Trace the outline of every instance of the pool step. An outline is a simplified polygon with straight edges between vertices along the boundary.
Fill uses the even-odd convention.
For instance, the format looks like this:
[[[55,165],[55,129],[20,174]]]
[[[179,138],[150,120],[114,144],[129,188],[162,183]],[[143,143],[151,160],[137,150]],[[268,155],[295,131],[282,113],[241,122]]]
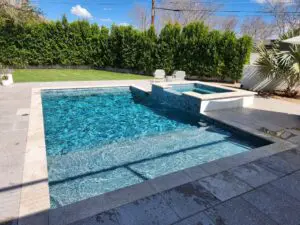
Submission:
[[[123,187],[141,182],[146,179],[150,179],[197,165],[220,158],[246,151],[250,149],[234,141],[230,140],[231,134],[215,127],[210,126],[199,128],[195,127],[187,130],[183,129],[156,135],[143,137],[133,140],[114,143],[89,151],[75,152],[60,156],[48,156],[50,191],[52,199],[52,206],[55,207],[65,205],[83,199],[118,189]]]
[[[82,174],[104,170],[113,169],[119,167],[131,165],[147,161],[158,157],[172,155],[180,153],[183,150],[199,146],[199,148],[204,146],[208,149],[216,143],[216,144],[225,140],[232,135],[231,134],[222,130],[213,127],[199,128],[195,128],[187,130],[181,129],[176,131],[138,138],[126,141],[117,142],[103,146],[93,150],[75,152],[59,156],[48,156],[49,176],[49,181],[53,183],[69,177],[70,175],[75,176]],[[159,143],[160,148],[157,148],[157,143]],[[212,159],[204,159],[203,161],[210,160]]]

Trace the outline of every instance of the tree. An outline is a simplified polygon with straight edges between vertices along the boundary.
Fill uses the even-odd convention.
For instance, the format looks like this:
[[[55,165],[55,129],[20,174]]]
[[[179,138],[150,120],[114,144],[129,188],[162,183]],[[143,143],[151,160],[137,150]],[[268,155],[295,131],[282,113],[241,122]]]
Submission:
[[[14,5],[9,4],[7,0],[0,0],[0,24],[10,23],[21,24],[36,22],[40,22],[44,20],[42,16],[42,12],[37,8],[28,3],[24,3],[17,7],[13,6]]]
[[[236,16],[221,17],[219,16],[212,16],[207,23],[210,28],[217,29],[223,31],[235,31],[236,28],[239,22]]]
[[[179,47],[181,42],[180,38],[181,32],[181,27],[178,23],[174,24],[169,23],[162,29],[159,37],[158,44],[158,52],[160,56],[160,62],[158,66],[165,69],[167,73],[167,74],[171,74],[176,68],[178,60]]]
[[[238,19],[234,16],[229,16],[231,17],[224,18],[223,21],[220,26],[220,29],[224,31],[234,31],[238,23]]]
[[[197,1],[191,0],[162,0],[159,7],[160,9],[158,14],[161,25],[164,25],[168,23],[178,23],[183,26],[185,26],[191,22],[200,21],[206,22],[211,16],[215,14],[217,10],[221,7],[221,4],[215,3],[213,1],[209,2],[208,1],[204,2]]]
[[[282,1],[276,0],[261,0],[263,4],[264,10],[268,13],[273,16],[276,24],[276,33],[280,35],[280,36],[285,34],[288,30],[292,29],[296,29],[300,27],[300,1],[298,0],[286,0]]]
[[[269,23],[265,22],[263,18],[259,16],[255,16],[257,17],[249,17],[244,20],[241,25],[241,32],[243,35],[247,35],[251,37],[255,40],[257,41],[260,40],[265,40],[269,38],[271,38],[274,33],[274,25],[273,25]]]
[[[266,50],[265,46],[261,45],[257,47],[257,51],[260,57],[256,62],[256,65],[259,65],[258,69],[262,76],[267,77],[273,79],[281,79],[285,81],[287,85],[285,92],[286,96],[295,96],[297,93],[296,89],[299,85],[300,79],[300,45],[291,45],[289,51],[280,51],[280,46],[279,41],[287,39],[296,36],[300,35],[300,31],[291,31],[281,37],[273,46],[271,50]]]
[[[133,18],[135,22],[136,20],[136,24],[139,29],[143,31],[146,31],[150,26],[150,12],[144,5],[140,4],[136,4],[132,10],[130,14],[132,18]]]

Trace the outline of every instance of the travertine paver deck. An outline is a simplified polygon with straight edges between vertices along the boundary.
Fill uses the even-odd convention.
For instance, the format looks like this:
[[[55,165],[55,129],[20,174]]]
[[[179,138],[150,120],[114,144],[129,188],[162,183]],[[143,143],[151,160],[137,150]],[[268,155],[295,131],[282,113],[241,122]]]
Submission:
[[[260,159],[254,158],[253,162],[221,172],[222,167],[226,166],[226,160],[223,164],[213,163],[205,165],[201,168],[196,168],[184,171],[180,180],[172,180],[172,176],[162,178],[160,182],[155,182],[152,187],[146,184],[145,188],[152,188],[162,192],[152,196],[125,204],[105,212],[99,206],[99,214],[73,223],[77,225],[86,224],[173,224],[212,224],[217,225],[226,224],[230,225],[271,224],[293,224],[300,225],[300,198],[299,194],[300,172],[300,154],[299,147],[292,150]],[[26,141],[31,91],[32,87],[93,85],[104,84],[130,84],[141,85],[148,90],[150,86],[149,81],[110,81],[100,82],[76,82],[17,84],[12,87],[0,87],[0,221],[12,219],[18,216],[20,193],[20,185],[22,181],[23,164]],[[228,110],[217,111],[208,113],[209,117],[215,117],[232,124],[236,124],[253,129],[259,130],[263,127],[276,132],[284,130],[294,135],[282,135],[281,138],[298,145],[300,144],[300,122],[299,118],[300,112],[300,106],[278,100],[256,98],[253,107],[248,109]],[[70,216],[68,209],[62,208],[50,213],[50,224],[64,224],[64,218]],[[165,183],[173,182],[177,187],[167,190]],[[136,196],[144,189],[142,184],[136,191]],[[227,159],[229,165],[234,163],[234,157]],[[197,181],[190,182],[189,177],[199,177]],[[81,207],[77,207],[77,214],[81,211]],[[125,190],[119,194],[127,195]],[[228,191],[224,194],[224,188]]]

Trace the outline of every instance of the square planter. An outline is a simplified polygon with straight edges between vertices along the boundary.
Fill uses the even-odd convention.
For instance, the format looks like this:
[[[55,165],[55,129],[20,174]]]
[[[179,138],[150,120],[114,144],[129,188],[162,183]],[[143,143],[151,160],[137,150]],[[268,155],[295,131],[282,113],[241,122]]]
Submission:
[[[13,78],[12,74],[8,74],[4,75],[2,73],[1,78],[1,82],[3,86],[8,86],[12,84],[13,84]],[[4,76],[8,76],[8,79],[6,80],[2,80],[3,75]]]

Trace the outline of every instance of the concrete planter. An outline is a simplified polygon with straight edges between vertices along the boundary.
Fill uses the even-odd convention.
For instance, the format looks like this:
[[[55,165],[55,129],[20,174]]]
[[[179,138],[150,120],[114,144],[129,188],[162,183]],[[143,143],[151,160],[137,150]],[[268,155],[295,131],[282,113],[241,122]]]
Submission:
[[[13,78],[12,74],[4,74],[6,75],[2,74],[1,76],[1,82],[3,86],[8,86],[12,84],[13,84]],[[5,80],[2,79],[5,75],[6,76],[9,78]]]

